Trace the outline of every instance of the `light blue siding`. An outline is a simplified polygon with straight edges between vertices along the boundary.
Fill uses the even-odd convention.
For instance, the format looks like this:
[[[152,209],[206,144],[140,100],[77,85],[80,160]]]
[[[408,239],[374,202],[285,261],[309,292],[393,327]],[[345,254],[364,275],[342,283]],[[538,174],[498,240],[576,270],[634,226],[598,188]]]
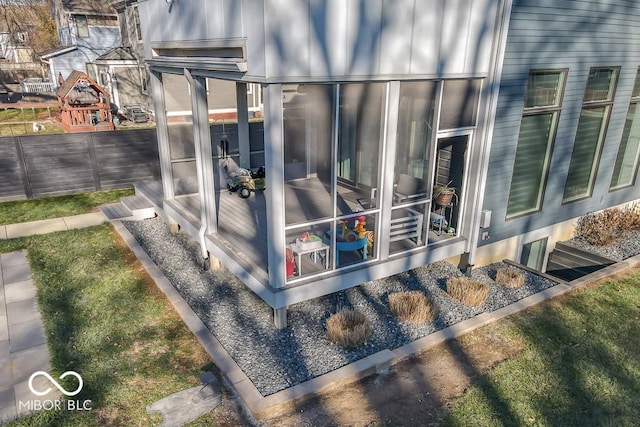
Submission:
[[[609,187],[636,71],[640,63],[640,3],[633,1],[609,0],[603,1],[569,0],[515,0],[509,29],[487,180],[486,193],[483,208],[493,212],[489,240],[479,242],[487,244],[577,217],[592,211],[640,198],[639,186],[609,193]],[[550,169],[541,212],[505,221],[507,202],[524,102],[524,93],[528,74],[531,69],[561,69],[568,68],[568,77],[550,165]],[[562,198],[589,69],[601,66],[621,67],[617,88],[592,198],[562,205]]]
[[[110,49],[121,45],[120,31],[119,27],[89,26],[90,38],[75,38],[77,49],[76,50],[51,58],[52,68],[51,80],[57,82],[57,73],[62,73],[63,77],[67,78],[70,73],[75,70],[82,71],[86,71],[86,63],[93,62],[96,58]]]

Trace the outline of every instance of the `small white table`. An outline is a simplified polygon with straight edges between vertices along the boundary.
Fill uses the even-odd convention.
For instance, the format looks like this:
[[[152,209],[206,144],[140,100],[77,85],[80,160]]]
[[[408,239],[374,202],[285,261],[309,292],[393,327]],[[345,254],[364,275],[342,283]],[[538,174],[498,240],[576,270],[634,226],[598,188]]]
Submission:
[[[324,268],[326,268],[326,262],[328,262],[328,258],[330,246],[324,243],[323,242],[321,246],[307,249],[303,249],[294,243],[289,245],[289,247],[297,258],[298,271],[297,275],[300,276],[302,267],[301,258],[302,254],[311,254],[311,259],[315,262],[317,262],[318,252],[324,252],[324,257],[322,263]]]

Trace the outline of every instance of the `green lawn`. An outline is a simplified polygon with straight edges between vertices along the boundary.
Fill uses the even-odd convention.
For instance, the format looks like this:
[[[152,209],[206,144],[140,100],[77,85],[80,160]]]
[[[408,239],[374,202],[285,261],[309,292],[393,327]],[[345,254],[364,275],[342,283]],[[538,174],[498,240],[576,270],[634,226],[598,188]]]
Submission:
[[[449,408],[448,424],[456,426],[500,426],[523,425],[550,426],[637,426],[640,419],[640,274],[636,273],[621,280],[582,290],[577,294],[544,305],[500,323],[500,332],[523,343],[525,349],[523,353],[504,362],[485,375]]]
[[[6,202],[0,203],[0,225],[17,223],[52,218],[88,213],[95,210],[99,205],[118,202],[121,197],[133,195],[135,191],[131,188],[122,189],[72,195]]]
[[[91,399],[93,410],[88,412],[44,411],[13,422],[9,426],[39,426],[62,425],[74,426],[133,425],[143,426],[160,424],[160,414],[147,415],[145,406],[173,393],[199,384],[197,377],[203,368],[212,369],[211,360],[169,304],[144,274],[135,259],[122,244],[108,225],[0,242],[0,253],[26,248],[38,294],[38,300],[49,344],[55,378],[67,370],[77,371],[83,377],[84,387],[75,400]],[[203,425],[215,425],[215,411],[198,420]],[[69,383],[67,389],[73,388],[76,383]]]

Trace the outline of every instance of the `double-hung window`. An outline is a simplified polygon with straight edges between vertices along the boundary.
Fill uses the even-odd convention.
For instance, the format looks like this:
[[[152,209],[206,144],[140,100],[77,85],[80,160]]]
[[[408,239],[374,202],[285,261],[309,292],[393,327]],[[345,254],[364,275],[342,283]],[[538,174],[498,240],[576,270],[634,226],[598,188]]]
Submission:
[[[77,30],[77,36],[83,38],[87,38],[90,36],[89,31],[89,29],[87,21],[87,17],[84,15],[75,15],[75,22]]]
[[[635,180],[637,173],[640,155],[640,68],[636,74],[631,100],[626,118],[622,139],[619,148],[614,168],[610,189],[613,190],[625,187],[632,186]]]
[[[569,202],[590,197],[592,193],[609,118],[613,103],[619,68],[591,68],[589,74],[586,87],[567,178],[564,191],[563,202]]]
[[[540,211],[549,167],[552,149],[559,117],[567,70],[533,70],[529,73],[526,90],[525,102],[518,140],[512,178],[507,207],[506,218],[512,218],[530,213]]]

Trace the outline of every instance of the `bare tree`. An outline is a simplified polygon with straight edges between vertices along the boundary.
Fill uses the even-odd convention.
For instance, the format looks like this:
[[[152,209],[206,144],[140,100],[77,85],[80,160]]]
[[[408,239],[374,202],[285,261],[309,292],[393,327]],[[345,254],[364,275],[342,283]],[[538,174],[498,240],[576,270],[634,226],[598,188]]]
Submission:
[[[32,56],[32,60],[36,61],[36,55],[41,52],[48,50],[58,45],[58,37],[55,23],[51,17],[50,10],[50,2],[45,0],[0,0],[0,29],[7,31],[13,44],[29,48]]]

